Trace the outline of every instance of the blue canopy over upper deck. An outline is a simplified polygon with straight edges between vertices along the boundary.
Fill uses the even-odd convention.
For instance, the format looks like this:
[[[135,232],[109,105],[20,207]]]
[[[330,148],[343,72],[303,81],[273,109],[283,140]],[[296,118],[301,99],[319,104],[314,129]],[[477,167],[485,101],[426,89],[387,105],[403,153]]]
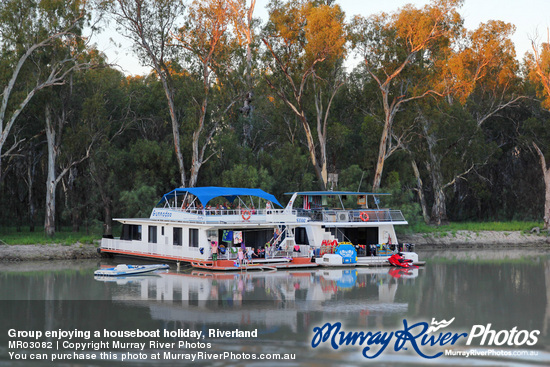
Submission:
[[[239,196],[244,197],[249,196],[262,198],[282,207],[282,206],[274,196],[260,189],[242,188],[218,187],[195,187],[193,188],[178,188],[164,195],[157,205],[158,205],[171,199],[189,194],[194,195],[204,206],[211,200],[218,197],[223,197],[232,203]]]

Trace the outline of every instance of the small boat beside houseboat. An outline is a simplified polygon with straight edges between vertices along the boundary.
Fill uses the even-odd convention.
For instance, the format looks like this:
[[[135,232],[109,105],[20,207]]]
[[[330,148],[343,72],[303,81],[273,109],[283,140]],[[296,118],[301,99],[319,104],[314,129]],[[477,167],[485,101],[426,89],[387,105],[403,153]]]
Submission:
[[[105,268],[97,270],[94,273],[95,276],[120,277],[137,275],[141,275],[145,273],[149,273],[158,270],[169,269],[169,265],[167,264],[135,265],[120,264],[115,267],[111,268]]]

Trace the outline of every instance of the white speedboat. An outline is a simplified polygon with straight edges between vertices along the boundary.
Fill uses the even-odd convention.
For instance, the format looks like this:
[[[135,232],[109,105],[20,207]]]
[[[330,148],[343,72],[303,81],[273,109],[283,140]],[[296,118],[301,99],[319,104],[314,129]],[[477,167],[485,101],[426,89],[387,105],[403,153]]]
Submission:
[[[169,269],[169,265],[165,264],[138,265],[137,265],[118,264],[116,267],[96,270],[94,273],[95,276],[122,276],[137,275],[151,272],[164,269]]]

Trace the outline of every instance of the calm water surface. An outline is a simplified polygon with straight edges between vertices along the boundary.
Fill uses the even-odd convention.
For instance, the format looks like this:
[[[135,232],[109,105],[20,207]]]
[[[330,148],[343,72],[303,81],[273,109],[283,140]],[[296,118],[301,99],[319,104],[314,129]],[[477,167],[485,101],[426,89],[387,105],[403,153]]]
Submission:
[[[10,360],[8,330],[150,330],[181,330],[204,331],[213,328],[223,330],[258,330],[258,339],[204,339],[212,344],[210,352],[259,353],[296,353],[296,360],[291,362],[203,361],[202,365],[322,365],[352,365],[363,366],[369,363],[379,366],[432,365],[522,366],[550,365],[549,347],[550,305],[550,253],[545,250],[493,250],[425,251],[419,255],[428,262],[425,267],[413,270],[389,268],[324,269],[269,272],[217,273],[175,268],[157,274],[114,279],[94,278],[93,270],[121,262],[136,263],[136,260],[55,261],[30,263],[0,263],[0,365],[12,366],[37,365],[65,365],[70,366],[117,365],[114,361],[52,363]],[[341,322],[345,330],[390,331],[402,329],[404,318],[410,323],[422,321],[430,323],[433,317],[437,321],[455,319],[449,329],[453,332],[469,332],[473,325],[490,323],[493,330],[541,330],[536,346],[518,350],[535,356],[476,358],[443,356],[431,361],[419,357],[411,351],[392,352],[390,347],[376,360],[366,360],[358,348],[344,347],[337,350],[325,347],[311,348],[312,329],[327,322]],[[150,361],[117,364],[127,365],[183,365],[181,361]],[[146,346],[144,353],[151,354],[167,351]],[[195,341],[181,336],[160,341]],[[471,348],[463,345],[451,348],[466,350]],[[495,348],[499,350],[515,350],[507,346]],[[124,350],[112,351],[121,355]]]

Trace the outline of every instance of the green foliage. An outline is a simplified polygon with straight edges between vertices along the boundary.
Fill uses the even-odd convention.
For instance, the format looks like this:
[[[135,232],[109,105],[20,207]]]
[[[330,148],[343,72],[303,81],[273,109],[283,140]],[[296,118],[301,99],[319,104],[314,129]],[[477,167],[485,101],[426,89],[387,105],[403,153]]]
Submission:
[[[391,196],[385,196],[381,197],[383,207],[393,209],[400,209],[410,226],[414,226],[418,223],[422,222],[421,209],[418,203],[414,201],[413,195],[412,191],[403,187],[397,172],[390,172],[386,180],[386,186],[381,189],[382,192],[386,192],[391,194]]]
[[[129,217],[139,217],[137,218],[149,217],[152,209],[158,200],[157,188],[145,185],[143,185],[131,190],[120,192],[120,204],[125,213],[127,213]]]
[[[348,167],[340,172],[339,177],[338,185],[338,189],[342,191],[366,191],[368,186],[369,178],[368,173],[361,169],[358,164],[353,164]]]
[[[222,177],[222,185],[229,187],[259,188],[264,190],[270,192],[273,185],[273,180],[265,168],[256,169],[255,167],[242,164],[237,164],[230,169],[223,172]]]
[[[274,181],[272,193],[282,201],[284,192],[310,190],[317,187],[315,177],[310,164],[308,158],[300,148],[287,143],[277,149],[274,149],[273,154],[262,156],[262,160],[265,165],[271,168],[271,175]]]

